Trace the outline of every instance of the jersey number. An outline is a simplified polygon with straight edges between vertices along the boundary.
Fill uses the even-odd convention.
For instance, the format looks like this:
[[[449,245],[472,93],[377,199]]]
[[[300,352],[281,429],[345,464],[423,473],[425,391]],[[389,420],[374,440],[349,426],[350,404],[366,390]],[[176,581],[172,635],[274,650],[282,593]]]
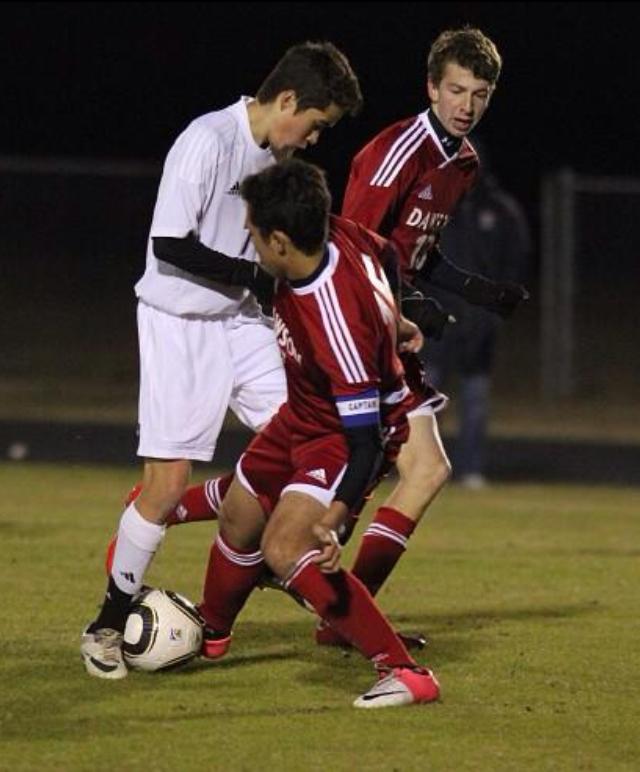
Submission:
[[[422,249],[430,234],[424,234],[416,239],[415,246],[411,254],[409,264],[410,262],[410,267],[418,271],[423,267],[427,257],[427,249],[421,252]]]

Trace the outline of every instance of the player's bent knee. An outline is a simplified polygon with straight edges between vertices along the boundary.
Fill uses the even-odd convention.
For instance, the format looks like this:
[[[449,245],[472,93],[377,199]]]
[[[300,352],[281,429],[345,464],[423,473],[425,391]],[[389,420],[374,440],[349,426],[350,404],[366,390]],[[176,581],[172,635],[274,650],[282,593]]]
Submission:
[[[413,453],[409,458],[400,459],[397,465],[400,481],[413,486],[432,490],[441,488],[452,475],[452,466],[447,456],[443,453],[438,453],[436,457],[431,457],[426,461]]]
[[[302,555],[305,553],[306,549],[298,544],[297,540],[292,538],[278,528],[271,530],[268,527],[263,535],[260,547],[266,562],[274,573],[280,578],[284,578],[288,575]]]
[[[137,501],[138,506],[156,508],[166,513],[178,504],[189,482],[191,470],[190,461],[172,461],[168,462],[148,461],[145,466],[142,491]]]
[[[452,472],[452,465],[448,458],[445,456],[440,459],[433,473],[434,483],[441,487],[451,478]]]

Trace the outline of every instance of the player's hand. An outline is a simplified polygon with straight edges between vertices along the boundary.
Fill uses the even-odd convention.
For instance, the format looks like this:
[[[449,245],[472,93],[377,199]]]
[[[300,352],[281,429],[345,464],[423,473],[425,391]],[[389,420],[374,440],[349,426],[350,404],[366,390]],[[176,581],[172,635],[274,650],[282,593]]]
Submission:
[[[312,530],[321,551],[313,560],[323,573],[333,573],[339,570],[339,565],[341,552],[341,548],[336,530],[328,527],[321,523],[313,524]]]
[[[529,299],[529,293],[524,286],[513,282],[502,282],[494,281],[478,275],[472,275],[465,282],[463,296],[468,302],[481,306],[505,319],[511,317],[520,303]]]
[[[253,263],[253,275],[250,281],[247,282],[247,286],[256,298],[262,309],[263,313],[269,316],[273,316],[273,309],[272,305],[275,292],[275,279],[260,267],[258,263]]]
[[[457,321],[455,317],[444,309],[440,303],[434,298],[424,296],[421,291],[411,287],[407,285],[403,288],[402,309],[406,317],[418,325],[426,339],[440,340],[447,324],[453,324]]]
[[[424,345],[424,337],[418,325],[400,314],[398,321],[398,350],[401,352],[418,353]]]
[[[520,304],[528,300],[530,295],[526,288],[522,285],[512,282],[498,282],[496,290],[497,298],[495,302],[489,309],[499,314],[503,318],[510,318]]]

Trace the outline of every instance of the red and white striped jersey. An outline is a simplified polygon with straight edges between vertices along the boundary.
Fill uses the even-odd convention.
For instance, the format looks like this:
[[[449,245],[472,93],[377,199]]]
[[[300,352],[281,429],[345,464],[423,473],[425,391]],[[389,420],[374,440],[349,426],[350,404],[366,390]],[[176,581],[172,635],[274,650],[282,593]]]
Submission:
[[[396,123],[379,133],[353,159],[343,205],[342,214],[389,238],[397,248],[403,273],[410,276],[418,268],[415,260],[434,245],[460,199],[473,184],[477,175],[478,156],[466,137],[455,154],[448,157],[429,118],[430,110],[416,116]]]
[[[279,282],[274,299],[275,332],[283,357],[287,380],[288,400],[279,410],[295,438],[316,437],[341,431],[345,428],[380,423],[391,427],[406,411],[409,393],[403,377],[403,369],[396,352],[397,311],[391,291],[378,258],[385,246],[385,241],[357,224],[341,218],[332,217],[328,244],[323,262],[309,279],[296,282]]]

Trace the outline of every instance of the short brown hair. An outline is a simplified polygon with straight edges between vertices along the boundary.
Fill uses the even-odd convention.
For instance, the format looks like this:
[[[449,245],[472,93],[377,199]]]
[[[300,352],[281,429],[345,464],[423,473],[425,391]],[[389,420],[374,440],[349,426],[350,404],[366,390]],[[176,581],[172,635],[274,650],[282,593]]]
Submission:
[[[256,96],[260,103],[268,103],[274,100],[278,94],[286,90],[293,90],[296,94],[298,111],[314,108],[323,110],[333,103],[347,113],[355,115],[362,106],[362,96],[358,79],[351,67],[347,58],[336,46],[329,42],[308,42],[290,47],[258,90]]]
[[[501,70],[502,60],[496,46],[491,39],[484,35],[479,29],[466,26],[462,28],[443,31],[433,43],[429,52],[427,62],[427,71],[429,79],[436,85],[440,84],[447,62],[456,62],[459,66],[471,71],[476,78],[488,81],[492,86],[496,84]]]
[[[324,173],[319,167],[299,159],[291,158],[269,167],[256,174],[246,177],[241,184],[240,192],[247,204],[251,221],[266,239],[275,229],[284,232],[301,252],[311,255],[321,249],[328,236],[328,224],[331,200]]]

